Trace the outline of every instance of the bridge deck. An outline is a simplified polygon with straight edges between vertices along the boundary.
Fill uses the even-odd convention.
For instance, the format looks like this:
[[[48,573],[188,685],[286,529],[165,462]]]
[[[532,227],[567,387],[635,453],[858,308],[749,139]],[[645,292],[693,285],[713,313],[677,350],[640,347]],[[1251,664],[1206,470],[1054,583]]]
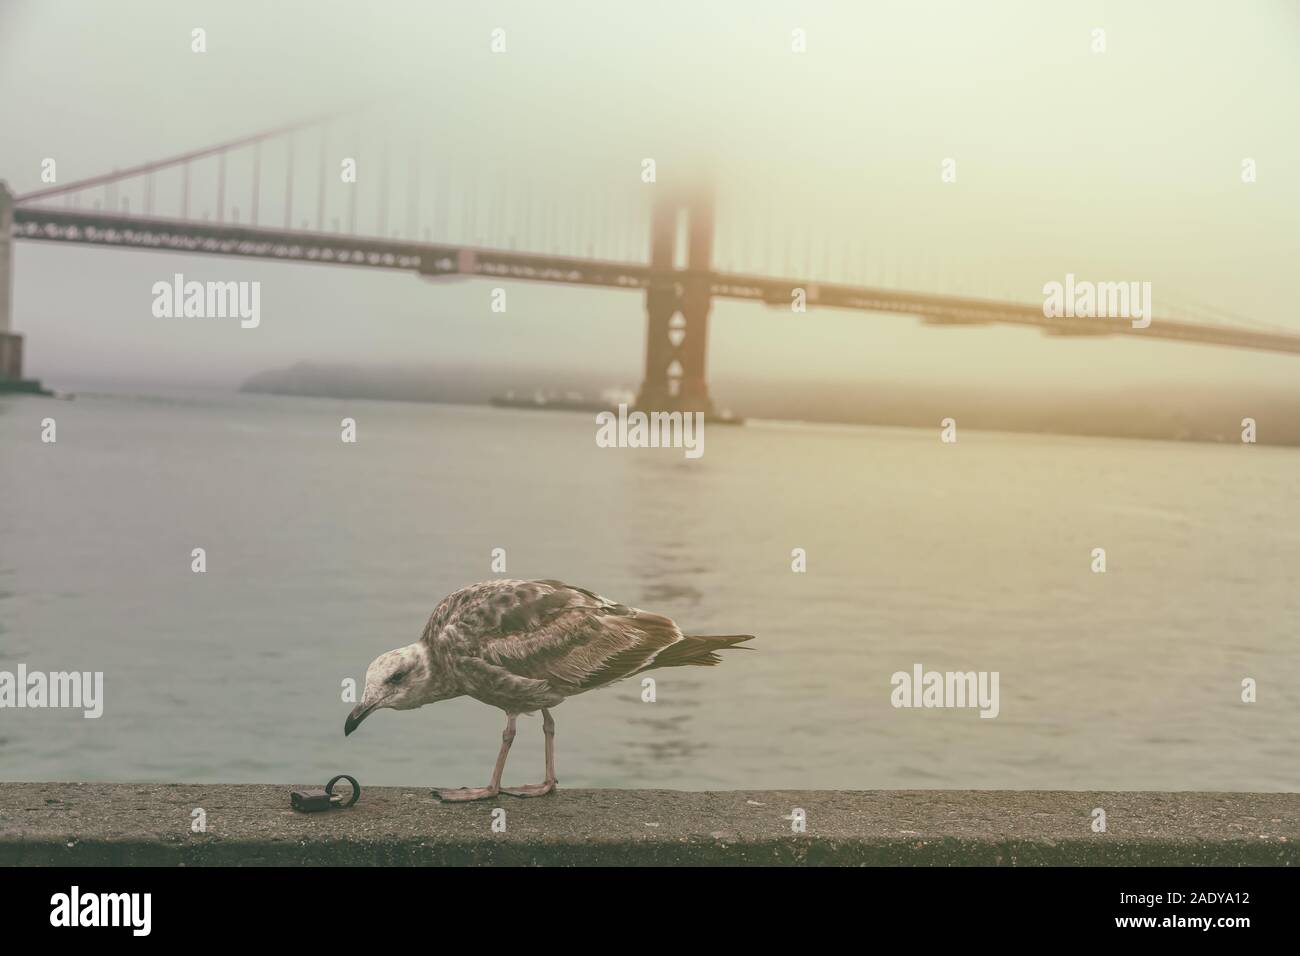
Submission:
[[[711,297],[757,301],[788,309],[794,288],[805,289],[809,306],[917,316],[935,325],[1009,324],[1038,328],[1052,335],[1090,337],[1110,334],[1300,354],[1300,335],[1209,325],[1157,316],[1147,328],[1134,328],[1128,319],[1045,317],[1039,305],[784,278],[683,270],[659,271],[643,263],[610,261],[373,237],[125,215],[18,204],[13,210],[13,237],[19,239],[245,257],[411,271],[432,278],[466,276],[638,290],[665,285],[681,288],[707,282]]]

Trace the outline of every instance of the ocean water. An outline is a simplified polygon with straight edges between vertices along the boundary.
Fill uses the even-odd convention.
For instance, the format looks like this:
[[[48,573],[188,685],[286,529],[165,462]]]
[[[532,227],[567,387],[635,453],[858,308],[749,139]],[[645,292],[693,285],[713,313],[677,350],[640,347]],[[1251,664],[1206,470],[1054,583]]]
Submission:
[[[440,597],[491,576],[491,550],[504,547],[509,577],[556,577],[673,617],[690,633],[756,633],[753,651],[727,652],[722,666],[655,671],[656,701],[646,703],[635,679],[571,699],[555,710],[561,786],[708,788],[994,788],[1296,790],[1300,774],[1300,450],[1252,446],[1204,445],[964,431],[948,446],[931,430],[757,423],[707,427],[704,457],[688,461],[680,450],[598,449],[592,416],[471,407],[203,394],[190,396],[80,396],[73,403],[16,396],[0,399],[0,669],[104,671],[104,716],[93,720],[71,710],[0,709],[0,780],[320,782],[344,770],[371,784],[459,786],[485,783],[499,743],[501,712],[467,698],[373,717],[346,740],[341,685],[380,652],[415,640]],[[894,708],[890,675],[919,663],[926,669],[999,672],[1000,714],[983,720],[974,709]],[[523,718],[505,777],[509,784],[542,778],[541,721]],[[341,418],[357,419],[358,443],[340,442]],[[40,442],[41,421],[56,418],[57,443]],[[190,571],[194,547],[207,549],[207,573]],[[1107,573],[1092,573],[1092,549],[1106,548]],[[1242,679],[1258,681],[1258,701],[1241,702]],[[806,549],[807,572],[792,572],[792,548]]]

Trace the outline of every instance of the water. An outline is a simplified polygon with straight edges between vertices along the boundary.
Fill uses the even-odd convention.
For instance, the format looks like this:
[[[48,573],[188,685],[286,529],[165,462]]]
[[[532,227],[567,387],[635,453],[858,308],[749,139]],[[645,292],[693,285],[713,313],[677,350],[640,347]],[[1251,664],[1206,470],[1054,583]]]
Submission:
[[[636,680],[572,699],[556,709],[558,773],[564,786],[708,788],[1005,788],[1295,790],[1299,768],[1300,454],[1298,450],[962,432],[957,445],[942,445],[935,430],[755,424],[708,428],[704,458],[688,462],[679,450],[597,449],[591,416],[481,408],[232,395],[186,397],[83,396],[71,403],[27,398],[0,399],[0,670],[104,670],[105,716],[95,721],[65,710],[0,710],[0,780],[294,782],[350,771],[365,783],[450,786],[485,783],[499,740],[501,713],[466,698],[407,713],[379,712],[346,741],[341,686],[381,651],[415,640],[435,602],[454,588],[489,577],[492,548],[506,548],[510,577],[557,577],[672,616],[689,631],[758,634],[753,652],[729,652],[722,666],[656,671],[657,702],[644,703]],[[889,675],[918,661],[928,669],[1000,671],[1001,714],[891,708]],[[506,782],[541,779],[541,721],[522,719]],[[339,420],[357,418],[358,444],[340,442]],[[40,443],[40,419],[57,418],[57,444]],[[1259,681],[1258,703],[1239,702],[1244,677]],[[1090,572],[1092,548],[1107,548],[1108,573]],[[207,574],[190,572],[192,548],[207,549]],[[807,549],[808,573],[790,571],[793,547]]]

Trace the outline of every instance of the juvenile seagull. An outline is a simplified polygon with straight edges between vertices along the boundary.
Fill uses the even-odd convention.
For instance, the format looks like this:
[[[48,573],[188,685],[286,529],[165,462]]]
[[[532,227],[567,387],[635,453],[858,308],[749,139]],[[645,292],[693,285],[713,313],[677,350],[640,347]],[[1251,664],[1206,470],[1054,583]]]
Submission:
[[[593,592],[554,580],[500,580],[471,585],[448,596],[434,610],[419,641],[382,654],[368,666],[363,700],[350,712],[343,729],[346,737],[376,708],[405,710],[460,696],[468,696],[506,711],[506,726],[490,782],[487,787],[434,790],[436,796],[447,802],[490,798],[502,793],[523,797],[540,796],[555,790],[554,723],[549,710],[566,698],[654,668],[687,665],[712,665],[721,661],[715,651],[752,639],[752,635],[686,636],[671,619],[610,601]],[[517,715],[541,709],[545,739],[545,782],[516,788],[501,788],[502,772],[515,734]]]

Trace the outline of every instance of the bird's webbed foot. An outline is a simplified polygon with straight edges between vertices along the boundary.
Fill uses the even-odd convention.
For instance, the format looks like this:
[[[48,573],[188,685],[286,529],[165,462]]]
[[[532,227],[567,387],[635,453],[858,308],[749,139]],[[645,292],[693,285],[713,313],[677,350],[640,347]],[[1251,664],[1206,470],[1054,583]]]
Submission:
[[[555,792],[557,781],[551,780],[540,784],[528,785],[511,788],[502,788],[500,793],[517,797],[536,797],[546,795]]]
[[[493,787],[480,787],[476,788],[433,789],[433,794],[435,798],[443,802],[466,802],[493,798],[501,792],[499,788]]]

